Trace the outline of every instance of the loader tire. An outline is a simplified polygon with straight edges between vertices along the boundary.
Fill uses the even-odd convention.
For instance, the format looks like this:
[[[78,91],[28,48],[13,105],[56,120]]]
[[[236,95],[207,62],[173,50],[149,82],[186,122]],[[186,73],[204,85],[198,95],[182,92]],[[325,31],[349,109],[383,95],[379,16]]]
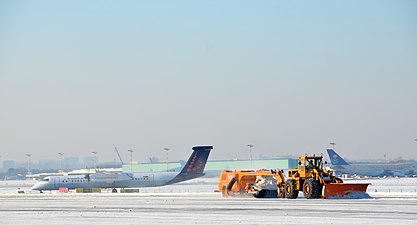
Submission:
[[[285,182],[285,194],[286,198],[291,199],[296,199],[298,196],[299,191],[297,190],[296,189],[295,180],[290,179]]]
[[[323,186],[319,184],[319,186],[318,193],[319,193],[317,197],[318,198],[322,198],[322,196]]]
[[[306,199],[312,199],[320,197],[320,193],[319,192],[320,186],[318,182],[312,178],[306,179],[303,185],[303,193]]]

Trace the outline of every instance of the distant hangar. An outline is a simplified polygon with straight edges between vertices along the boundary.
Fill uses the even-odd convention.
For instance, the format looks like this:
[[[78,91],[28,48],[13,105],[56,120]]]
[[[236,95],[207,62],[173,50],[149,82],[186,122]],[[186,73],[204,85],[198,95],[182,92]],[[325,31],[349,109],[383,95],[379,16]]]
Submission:
[[[218,175],[219,172],[225,169],[229,170],[240,169],[238,170],[247,169],[280,169],[285,170],[297,167],[297,159],[285,158],[278,159],[255,159],[251,161],[249,160],[213,160],[207,162],[205,171],[207,175]],[[178,162],[168,162],[168,164],[165,162],[160,162],[156,163],[145,163],[123,164],[122,168],[123,172],[147,172],[172,171],[179,171],[182,167],[184,163]]]

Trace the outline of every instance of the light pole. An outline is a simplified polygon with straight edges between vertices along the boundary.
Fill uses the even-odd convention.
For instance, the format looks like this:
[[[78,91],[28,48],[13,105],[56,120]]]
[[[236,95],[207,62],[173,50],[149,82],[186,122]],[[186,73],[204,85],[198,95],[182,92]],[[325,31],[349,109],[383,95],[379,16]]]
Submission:
[[[30,169],[31,158],[32,154],[28,154],[30,153],[26,154],[26,155],[28,158],[27,173],[27,175],[31,175],[31,167]]]
[[[61,152],[57,154],[61,155],[60,156],[60,169],[62,173],[63,171],[63,157],[64,153]]]
[[[97,170],[97,153],[99,152],[96,151],[91,152],[94,154],[94,169]]]
[[[130,153],[130,167],[132,173],[132,158],[133,150],[128,150]]]
[[[328,143],[331,145],[333,150],[335,150],[335,146],[336,144],[337,143],[333,142]]]
[[[252,161],[252,148],[255,146],[251,144],[246,145],[249,147],[250,151],[250,162],[251,170],[253,168]]]
[[[165,147],[165,148],[162,149],[165,151],[166,151],[166,169],[168,172],[168,153],[170,149]]]

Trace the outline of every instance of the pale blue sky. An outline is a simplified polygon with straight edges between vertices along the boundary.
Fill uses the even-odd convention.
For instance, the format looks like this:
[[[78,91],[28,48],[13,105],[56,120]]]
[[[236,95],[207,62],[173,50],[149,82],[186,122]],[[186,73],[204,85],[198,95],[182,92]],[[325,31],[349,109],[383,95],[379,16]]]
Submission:
[[[417,1],[376,1],[30,1],[0,1],[0,154],[3,159],[24,159],[24,153],[32,153],[35,160],[43,158],[58,159],[57,152],[65,152],[67,156],[92,156],[91,151],[98,151],[101,160],[112,160],[114,146],[118,146],[127,158],[127,149],[135,149],[134,160],[145,161],[152,155],[164,158],[163,147],[170,147],[172,160],[186,159],[192,145],[211,144],[215,146],[211,159],[249,158],[247,144],[254,144],[254,154],[277,155],[323,152],[331,140],[336,142],[339,153],[351,159],[382,158],[385,152],[388,158],[403,157],[416,159],[417,118]]]

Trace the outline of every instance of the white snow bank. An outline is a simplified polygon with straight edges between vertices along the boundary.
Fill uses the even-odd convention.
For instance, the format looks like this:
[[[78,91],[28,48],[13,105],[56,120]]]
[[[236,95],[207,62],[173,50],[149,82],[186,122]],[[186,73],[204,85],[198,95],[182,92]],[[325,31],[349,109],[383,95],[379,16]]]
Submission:
[[[413,200],[417,199],[417,193],[413,192],[368,192],[371,197],[381,199],[408,199]]]

